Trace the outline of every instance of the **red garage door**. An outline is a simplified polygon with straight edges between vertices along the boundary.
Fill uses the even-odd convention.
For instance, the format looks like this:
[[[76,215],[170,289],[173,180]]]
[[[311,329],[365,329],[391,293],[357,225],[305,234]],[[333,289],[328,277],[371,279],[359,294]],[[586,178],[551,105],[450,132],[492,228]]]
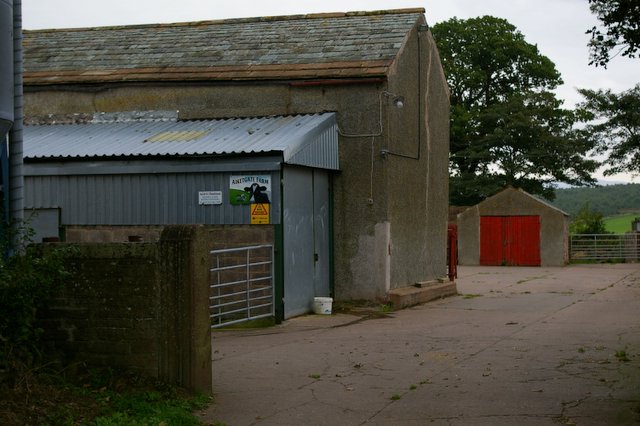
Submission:
[[[540,216],[480,216],[480,265],[540,266]]]

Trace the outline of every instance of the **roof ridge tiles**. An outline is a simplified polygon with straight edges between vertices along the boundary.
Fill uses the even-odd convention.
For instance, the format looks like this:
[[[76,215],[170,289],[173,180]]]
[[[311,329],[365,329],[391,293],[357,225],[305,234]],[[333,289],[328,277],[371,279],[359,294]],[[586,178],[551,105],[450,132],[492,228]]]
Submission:
[[[312,19],[323,19],[334,18],[384,15],[425,13],[425,8],[412,8],[365,11],[335,12],[318,13],[256,17],[193,21],[166,23],[120,25],[90,27],[66,28],[43,29],[31,30],[25,29],[25,33],[66,32],[99,31],[109,30],[157,28],[170,27],[193,27],[211,25],[224,24],[262,22],[285,21]]]

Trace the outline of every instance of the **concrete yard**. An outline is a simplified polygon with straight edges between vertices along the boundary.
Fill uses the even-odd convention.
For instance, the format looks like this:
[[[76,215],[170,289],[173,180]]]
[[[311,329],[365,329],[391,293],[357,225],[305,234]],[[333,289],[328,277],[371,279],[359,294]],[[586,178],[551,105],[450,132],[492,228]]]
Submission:
[[[530,268],[500,267],[460,267],[457,283],[459,295],[373,318],[342,314],[302,316],[272,328],[213,332],[213,375],[215,403],[199,415],[206,422],[231,426],[252,425],[610,425],[640,424],[640,265],[631,264]]]

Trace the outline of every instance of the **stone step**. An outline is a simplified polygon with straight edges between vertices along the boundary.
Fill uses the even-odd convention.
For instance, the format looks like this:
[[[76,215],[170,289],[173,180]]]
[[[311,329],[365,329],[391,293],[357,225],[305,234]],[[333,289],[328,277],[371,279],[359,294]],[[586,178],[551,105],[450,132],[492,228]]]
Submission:
[[[389,292],[389,301],[393,304],[393,308],[397,310],[402,309],[437,299],[452,296],[457,294],[457,289],[455,281],[447,281],[443,282],[439,280],[438,281],[422,282],[412,286],[395,289]]]

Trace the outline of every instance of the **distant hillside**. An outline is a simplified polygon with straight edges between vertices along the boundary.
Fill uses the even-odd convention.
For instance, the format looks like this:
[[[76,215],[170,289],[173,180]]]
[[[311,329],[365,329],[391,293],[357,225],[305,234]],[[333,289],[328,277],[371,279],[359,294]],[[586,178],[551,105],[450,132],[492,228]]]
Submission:
[[[605,216],[609,216],[634,211],[640,211],[640,184],[630,183],[632,184],[625,184],[605,186],[589,188],[568,188],[556,190],[556,198],[551,204],[560,209],[573,216],[588,202],[590,209],[601,213]]]

